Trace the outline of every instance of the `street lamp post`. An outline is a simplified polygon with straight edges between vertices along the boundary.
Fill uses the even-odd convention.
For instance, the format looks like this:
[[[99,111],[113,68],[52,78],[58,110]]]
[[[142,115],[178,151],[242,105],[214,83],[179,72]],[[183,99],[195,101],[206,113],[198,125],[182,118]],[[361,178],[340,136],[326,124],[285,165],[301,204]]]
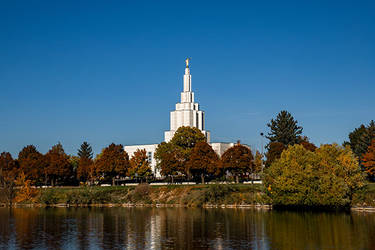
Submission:
[[[261,148],[262,162],[262,167],[261,172],[263,176],[264,165],[263,161],[264,153],[264,148],[263,143],[264,133],[262,132],[260,133],[261,139]]]

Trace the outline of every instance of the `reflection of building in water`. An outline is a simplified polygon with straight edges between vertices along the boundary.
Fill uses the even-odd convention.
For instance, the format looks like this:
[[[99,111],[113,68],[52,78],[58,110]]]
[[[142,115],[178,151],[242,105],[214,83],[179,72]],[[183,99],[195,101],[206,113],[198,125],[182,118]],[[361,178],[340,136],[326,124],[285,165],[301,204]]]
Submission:
[[[234,146],[234,143],[228,143],[220,142],[210,143],[210,132],[205,129],[205,120],[204,111],[200,110],[199,104],[194,100],[194,93],[192,90],[191,79],[192,77],[190,73],[189,61],[187,58],[186,62],[185,73],[183,79],[183,93],[181,91],[180,102],[175,105],[175,110],[170,112],[170,130],[165,132],[164,137],[164,141],[169,142],[179,127],[185,126],[194,127],[200,129],[202,133],[206,136],[207,142],[211,145],[213,149],[217,154],[221,156],[228,148]],[[146,145],[128,145],[123,148],[128,153],[130,157],[139,149],[145,149],[147,153],[152,170],[156,177],[160,177],[160,173],[156,170],[156,162],[154,156],[158,144],[150,144]]]
[[[160,232],[161,228],[161,219],[160,214],[159,216],[157,212],[155,214],[154,210],[150,218],[149,231],[146,226],[145,231],[146,229],[149,233],[147,239],[146,249],[161,249],[161,236]]]

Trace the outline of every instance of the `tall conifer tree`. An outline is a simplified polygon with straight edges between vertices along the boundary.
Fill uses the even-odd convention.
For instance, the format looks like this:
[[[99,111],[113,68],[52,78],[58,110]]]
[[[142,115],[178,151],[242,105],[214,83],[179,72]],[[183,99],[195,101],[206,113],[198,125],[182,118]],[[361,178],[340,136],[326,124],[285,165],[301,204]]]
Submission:
[[[85,141],[81,144],[80,149],[79,149],[77,154],[79,157],[77,172],[77,178],[81,181],[85,182],[89,180],[93,180],[94,175],[93,162],[92,158],[93,158],[92,148],[90,144]]]
[[[93,157],[92,148],[90,144],[85,141],[85,142],[82,143],[79,150],[78,151],[78,156],[81,158],[92,159]]]
[[[371,120],[368,126],[363,125],[362,123],[360,127],[354,129],[349,135],[349,142],[345,142],[344,144],[349,144],[352,150],[359,159],[361,164],[361,160],[363,155],[367,150],[370,145],[372,140],[375,139],[375,121]]]
[[[270,143],[274,142],[278,142],[282,143],[287,146],[288,145],[292,145],[300,142],[300,137],[302,133],[303,128],[296,123],[298,123],[288,111],[283,110],[278,114],[276,120],[272,119],[267,125],[270,129],[270,131],[266,137],[270,140]]]

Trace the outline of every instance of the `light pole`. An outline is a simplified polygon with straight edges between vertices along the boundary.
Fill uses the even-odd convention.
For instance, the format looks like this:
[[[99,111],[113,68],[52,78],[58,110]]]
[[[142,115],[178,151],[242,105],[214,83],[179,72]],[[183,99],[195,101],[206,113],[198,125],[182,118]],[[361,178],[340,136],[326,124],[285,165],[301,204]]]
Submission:
[[[262,162],[261,160],[262,164],[262,167],[261,172],[263,176],[264,163],[263,162],[264,152],[264,148],[263,143],[264,133],[262,132],[260,132],[261,140],[261,148]]]

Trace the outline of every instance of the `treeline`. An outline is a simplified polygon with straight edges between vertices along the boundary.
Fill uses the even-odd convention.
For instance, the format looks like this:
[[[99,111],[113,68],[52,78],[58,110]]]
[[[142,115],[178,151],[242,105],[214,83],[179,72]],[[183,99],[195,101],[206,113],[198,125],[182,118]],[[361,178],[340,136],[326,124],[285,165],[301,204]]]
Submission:
[[[294,144],[300,144],[306,149],[313,152],[317,147],[309,141],[307,137],[302,135],[303,129],[288,111],[281,111],[276,118],[271,120],[267,125],[270,131],[265,137],[270,141],[267,145],[265,159],[259,151],[253,152],[248,146],[238,143],[233,147],[227,150],[221,157],[215,153],[211,146],[207,143],[204,136],[198,128],[182,127],[177,130],[175,135],[169,143],[161,142],[156,151],[157,169],[163,176],[168,177],[173,183],[176,178],[187,180],[194,180],[202,182],[213,179],[224,180],[231,179],[237,181],[248,179],[252,176],[260,173],[265,168],[270,167],[273,162],[281,157],[282,152]],[[76,156],[66,154],[61,144],[54,145],[46,154],[42,154],[32,145],[25,146],[19,153],[17,158],[13,159],[10,153],[4,151],[0,156],[0,167],[1,179],[15,180],[22,173],[26,179],[31,181],[33,185],[75,185],[79,183],[87,183],[92,184],[100,182],[110,182],[114,185],[115,180],[127,177],[140,181],[144,181],[154,176],[145,150],[138,150],[131,159],[121,144],[112,144],[105,148],[94,159],[91,146],[85,141],[78,151]],[[344,143],[344,146],[349,146],[358,159],[362,170],[366,173],[369,179],[373,179],[375,175],[375,124],[373,120],[367,126],[362,125],[349,134],[349,141]]]
[[[130,160],[122,145],[111,144],[93,159],[92,147],[85,141],[78,151],[77,156],[67,155],[60,143],[54,146],[45,154],[40,153],[34,145],[29,145],[23,148],[18,155],[18,159],[13,159],[10,153],[6,152],[1,153],[0,158],[0,179],[3,186],[11,186],[17,183],[17,179],[23,178],[19,182],[29,181],[31,185],[40,186],[52,185],[50,186],[63,185],[94,184],[110,182],[114,183],[115,180],[124,177],[135,178],[138,174],[139,178],[146,178],[152,174],[147,158],[145,150],[138,150]]]
[[[78,151],[76,156],[72,156],[65,153],[63,146],[59,143],[55,145],[45,154],[40,153],[34,145],[28,145],[20,151],[17,158],[13,159],[10,153],[6,152],[1,153],[0,158],[1,179],[3,185],[8,186],[17,184],[17,178],[23,178],[22,182],[29,181],[30,185],[37,186],[57,186],[85,184],[92,185],[106,183],[114,185],[120,181],[131,179],[136,182],[151,181],[154,177],[147,154],[146,150],[137,150],[131,158],[121,145],[111,144],[105,148],[94,159],[91,146],[85,141]],[[263,164],[262,155],[257,151],[254,156],[249,147],[239,143],[228,149],[221,158],[216,154],[199,129],[187,127],[181,127],[176,132],[170,143],[161,143],[156,150],[155,157],[158,163],[157,169],[169,182],[182,181],[194,181],[203,183],[209,180],[233,180],[237,182],[241,180],[249,180],[255,174],[259,173],[262,169]]]

